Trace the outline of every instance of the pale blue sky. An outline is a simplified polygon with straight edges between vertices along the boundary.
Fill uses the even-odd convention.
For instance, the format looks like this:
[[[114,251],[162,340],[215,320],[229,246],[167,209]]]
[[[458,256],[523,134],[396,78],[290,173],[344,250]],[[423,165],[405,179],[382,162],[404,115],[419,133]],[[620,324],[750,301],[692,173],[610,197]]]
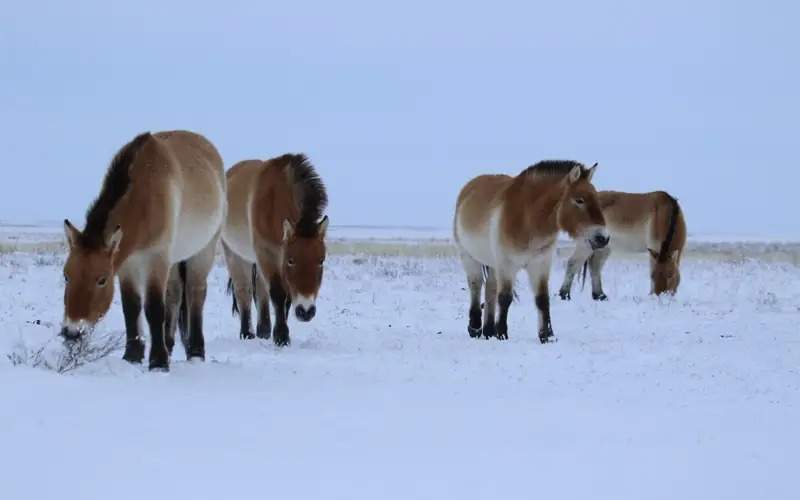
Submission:
[[[795,2],[491,2],[398,2],[391,6],[380,2],[34,2],[7,3],[0,14],[0,219],[21,221],[70,217],[82,223],[84,210],[96,193],[109,159],[121,145],[143,130],[186,128],[203,133],[217,145],[228,166],[242,159],[299,151],[309,154],[329,187],[332,223],[447,226],[458,189],[473,175],[488,172],[514,173],[542,158],[566,158],[601,164],[596,180],[598,188],[638,191],[667,189],[681,200],[692,232],[800,236],[798,197],[800,166],[796,152],[800,114],[800,9]]]

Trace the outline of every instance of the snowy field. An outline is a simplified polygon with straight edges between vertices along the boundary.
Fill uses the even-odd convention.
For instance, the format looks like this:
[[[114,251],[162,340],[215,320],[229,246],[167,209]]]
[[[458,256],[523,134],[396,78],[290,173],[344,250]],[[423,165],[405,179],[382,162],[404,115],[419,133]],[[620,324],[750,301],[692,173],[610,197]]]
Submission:
[[[241,341],[225,290],[226,272],[221,266],[212,271],[206,315],[207,362],[188,365],[177,348],[169,374],[153,374],[121,361],[121,351],[63,374],[14,363],[43,348],[42,359],[56,359],[62,347],[55,338],[62,311],[61,252],[7,252],[0,255],[0,496],[5,499],[316,498],[336,499],[433,498],[718,499],[797,498],[796,468],[800,442],[800,267],[787,262],[746,258],[686,258],[680,294],[672,300],[649,297],[645,259],[612,257],[605,277],[609,303],[593,303],[588,289],[567,303],[552,299],[556,344],[539,345],[532,297],[520,275],[519,300],[511,306],[509,341],[471,340],[466,333],[467,294],[459,262],[452,258],[337,254],[329,258],[316,318],[309,324],[291,323],[293,344],[280,350],[269,341]],[[118,300],[95,336],[124,337],[122,312]],[[555,293],[563,273],[563,258],[554,266],[550,289]]]

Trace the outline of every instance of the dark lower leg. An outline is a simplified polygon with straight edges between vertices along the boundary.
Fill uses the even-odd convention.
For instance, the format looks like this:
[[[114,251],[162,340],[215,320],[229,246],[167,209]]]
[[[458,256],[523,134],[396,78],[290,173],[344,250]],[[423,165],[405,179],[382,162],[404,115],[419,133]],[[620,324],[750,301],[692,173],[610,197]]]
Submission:
[[[273,340],[276,345],[281,346],[285,346],[290,343],[289,330],[287,323],[287,317],[289,305],[287,295],[278,276],[274,276],[270,281],[270,295],[275,311],[275,323],[273,329]]]
[[[496,334],[497,338],[503,340],[508,338],[508,328],[507,323],[508,311],[513,300],[512,288],[508,287],[504,287],[498,295],[499,312],[496,327]]]
[[[149,326],[151,339],[151,344],[149,360],[149,368],[152,370],[157,369],[168,370],[169,362],[164,332],[165,324],[165,303],[164,292],[156,287],[151,287],[147,292],[145,306],[145,315]]]
[[[271,328],[272,328],[268,301],[264,300],[259,302],[258,309],[258,313],[257,330],[256,335],[260,338],[265,339],[269,339],[271,334]]]
[[[480,295],[482,284],[482,278],[472,278],[467,281],[470,289],[470,302],[469,317],[468,332],[471,337],[475,338],[480,337],[481,333],[482,319],[482,314],[480,302]]]
[[[139,330],[139,317],[141,312],[142,306],[141,296],[130,283],[121,283],[121,295],[123,312],[125,320],[126,332],[126,344],[123,359],[132,363],[141,363],[144,357],[144,343],[141,338]]]
[[[189,340],[186,354],[188,359],[196,358],[205,359],[205,353],[203,329],[203,310],[207,292],[205,284],[201,285],[197,285],[192,288],[191,293],[188,297],[190,301],[189,305]]]
[[[603,267],[610,253],[609,248],[605,248],[594,253],[590,259],[589,264],[592,282],[592,295],[594,300],[606,301],[608,298],[603,290],[601,276]]]
[[[250,339],[254,338],[254,337],[251,331],[251,310],[250,305],[242,305],[240,302],[239,306],[240,326],[240,339]]]
[[[549,294],[545,288],[544,293],[540,290],[535,299],[536,306],[539,314],[539,331],[538,333],[540,342],[545,343],[552,337],[554,336],[552,329],[550,314]]]

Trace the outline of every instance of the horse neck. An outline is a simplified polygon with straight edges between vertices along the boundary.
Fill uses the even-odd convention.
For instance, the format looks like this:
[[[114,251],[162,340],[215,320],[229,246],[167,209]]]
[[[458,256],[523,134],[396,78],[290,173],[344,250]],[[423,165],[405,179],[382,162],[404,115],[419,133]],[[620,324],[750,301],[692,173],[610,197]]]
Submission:
[[[530,240],[538,236],[546,236],[557,233],[559,229],[557,221],[557,212],[563,196],[564,186],[559,180],[549,180],[515,179],[514,183],[509,190],[507,198],[509,210],[517,210],[521,207],[522,217],[516,230],[526,238]]]

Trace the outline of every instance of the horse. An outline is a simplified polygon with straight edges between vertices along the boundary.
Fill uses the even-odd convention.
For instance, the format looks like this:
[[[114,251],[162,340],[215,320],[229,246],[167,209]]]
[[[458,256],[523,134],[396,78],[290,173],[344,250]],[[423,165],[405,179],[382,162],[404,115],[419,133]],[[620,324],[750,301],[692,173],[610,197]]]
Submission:
[[[230,277],[228,287],[233,296],[233,312],[240,315],[240,339],[252,339],[251,324],[251,302],[256,301],[258,317],[256,334],[259,338],[269,339],[271,326],[268,299],[272,302],[275,312],[275,323],[272,329],[273,342],[279,346],[288,346],[290,341],[287,319],[292,303],[296,304],[295,315],[302,322],[309,322],[316,315],[316,301],[322,281],[326,253],[325,238],[329,220],[323,213],[327,205],[327,196],[324,184],[307,157],[301,154],[287,154],[268,160],[248,160],[237,163],[227,172],[228,190],[228,211],[222,232],[223,248]]]
[[[170,131],[155,133],[143,133],[121,148],[109,165],[99,196],[89,207],[84,228],[81,232],[66,219],[63,224],[69,252],[64,268],[64,319],[61,334],[67,341],[74,341],[91,331],[109,310],[114,294],[114,278],[118,277],[126,331],[126,342],[123,359],[132,363],[142,363],[145,347],[139,329],[139,320],[144,295],[144,311],[150,332],[149,370],[168,371],[176,324],[181,327],[181,337],[188,360],[205,358],[202,316],[207,287],[206,280],[213,263],[214,254],[225,212],[225,178],[222,160],[214,146],[204,137],[188,131]]]
[[[581,265],[590,270],[592,285],[592,296],[594,300],[605,301],[607,297],[603,290],[601,277],[602,269],[614,247],[648,251],[650,264],[651,294],[676,294],[680,281],[680,263],[687,237],[686,222],[681,208],[676,199],[666,192],[660,191],[640,194],[609,191],[598,192],[598,199],[614,243],[610,246],[594,250],[578,247],[568,261],[564,281],[558,293],[563,300],[570,300],[572,283]]]
[[[552,258],[559,230],[595,249],[606,247],[609,237],[591,180],[598,164],[588,168],[579,162],[553,160],[540,162],[524,170],[515,177],[504,175],[482,175],[471,180],[462,189],[458,197],[454,220],[454,237],[467,278],[470,296],[468,332],[471,337],[494,337],[503,340],[508,338],[507,315],[513,296],[513,283],[516,275],[523,267],[527,272],[538,312],[538,334],[541,344],[555,339],[550,317],[548,282]],[[485,280],[485,309],[481,318],[480,293]],[[499,302],[499,314],[495,323],[495,309]]]

